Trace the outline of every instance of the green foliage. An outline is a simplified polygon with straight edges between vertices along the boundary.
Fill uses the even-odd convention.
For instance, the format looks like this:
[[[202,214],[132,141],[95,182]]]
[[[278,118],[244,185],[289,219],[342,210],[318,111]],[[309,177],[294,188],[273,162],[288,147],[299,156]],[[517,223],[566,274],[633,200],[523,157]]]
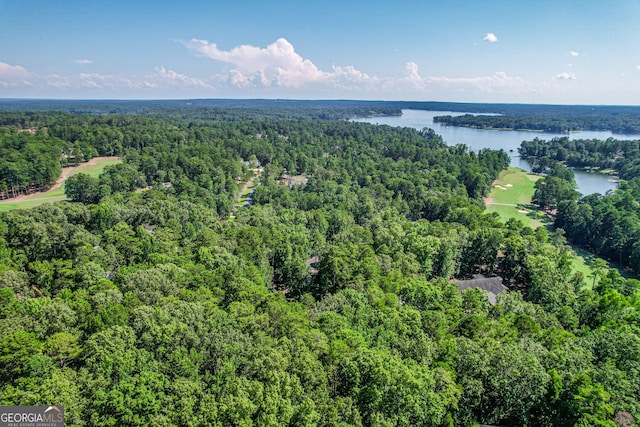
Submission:
[[[541,140],[537,138],[532,141],[523,141],[519,150],[521,156],[531,159],[534,163],[534,167],[542,171],[547,167],[555,168],[556,162],[561,162],[572,168],[594,170],[613,170],[619,174],[621,178],[629,180],[639,175],[640,169],[640,140],[619,140],[612,138],[605,140],[593,139],[589,140],[579,139],[570,139],[566,137],[552,139],[551,141]]]
[[[86,204],[96,203],[100,197],[100,192],[98,179],[92,177],[87,174],[79,173],[68,178],[65,183],[65,194],[71,201],[80,202]]]
[[[483,212],[480,198],[506,163],[506,153],[493,151],[471,154],[463,147],[448,147],[433,133],[336,121],[250,120],[223,123],[134,116],[74,116],[45,113],[27,119],[46,122],[50,133],[83,141],[101,154],[124,154],[124,164],[106,170],[97,180],[81,176],[71,183],[80,203],[62,203],[0,214],[0,403],[4,405],[61,403],[73,425],[408,425],[609,425],[618,411],[640,416],[638,388],[640,359],[638,283],[594,264],[595,289],[578,289],[571,275],[563,234],[531,229],[517,222],[503,223]],[[500,294],[492,306],[483,290],[461,291],[448,280],[481,274],[502,276],[511,292]],[[265,170],[250,207],[235,209],[233,222],[227,218],[247,170],[243,159],[261,162]],[[289,187],[277,182],[285,168],[288,174],[306,174],[307,182]],[[618,203],[632,206],[638,190],[631,183]],[[558,216],[565,208],[598,217],[601,211],[560,203]]]
[[[535,183],[535,191],[531,201],[543,209],[556,209],[561,202],[571,201],[576,199],[578,195],[573,182],[562,179],[556,176],[549,175],[549,176],[539,180]]]
[[[491,112],[495,113],[498,109],[503,114],[495,115],[474,115],[468,114],[457,116],[440,116],[434,117],[434,121],[448,125],[470,127],[484,129],[521,130],[542,131],[552,133],[567,133],[571,131],[590,130],[608,130],[615,133],[628,134],[636,134],[640,132],[640,121],[637,113],[630,108],[620,107],[602,107],[597,110],[588,106],[548,106],[544,105],[534,106],[495,106]]]
[[[7,132],[0,132],[0,198],[12,197],[50,186],[56,181],[61,172],[61,158],[66,144],[60,139],[47,135],[46,131],[40,131],[34,134],[30,132],[21,132],[13,130]]]
[[[575,243],[588,249],[623,266],[628,266],[636,272],[640,272],[640,264],[638,264],[638,240],[640,236],[640,219],[637,206],[640,195],[634,190],[636,183],[640,178],[635,178],[630,184],[622,183],[613,193],[606,196],[594,195],[584,197],[578,201],[570,200],[565,200],[558,205],[558,212],[554,226],[565,230],[567,237]]]

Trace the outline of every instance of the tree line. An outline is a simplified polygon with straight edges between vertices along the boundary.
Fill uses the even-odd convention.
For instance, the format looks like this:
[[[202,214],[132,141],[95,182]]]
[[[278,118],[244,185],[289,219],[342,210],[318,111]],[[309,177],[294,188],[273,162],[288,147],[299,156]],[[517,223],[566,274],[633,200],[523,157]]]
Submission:
[[[545,177],[537,182],[533,202],[545,209],[555,210],[554,227],[562,229],[573,243],[632,270],[636,275],[640,274],[640,218],[638,208],[640,200],[640,159],[638,151],[638,141],[596,140],[570,140],[566,138],[555,138],[550,141],[536,139],[532,141],[524,141],[519,150],[521,155],[531,160],[533,171],[545,173]],[[594,194],[581,197],[577,192],[573,172],[564,165],[576,167],[600,169],[610,169],[620,174],[622,180],[615,191],[603,195]]]
[[[640,176],[640,140],[620,140],[609,138],[605,140],[593,139],[570,139],[566,137],[552,139],[548,141],[536,138],[531,141],[523,141],[518,150],[521,156],[532,160],[533,166],[537,170],[541,171],[555,162],[561,162],[569,167],[580,169],[599,170],[613,170],[623,179],[628,180]]]
[[[0,126],[0,198],[7,198],[48,187],[56,181],[61,172],[61,159],[63,150],[66,145],[63,141],[57,138],[52,138],[42,134],[33,134],[29,132],[18,132]]]
[[[526,130],[553,133],[568,133],[574,131],[593,131],[602,130],[620,134],[640,134],[640,114],[636,111],[628,111],[617,113],[602,111],[596,112],[580,113],[576,112],[563,115],[554,113],[528,114],[512,114],[498,115],[466,114],[458,116],[434,116],[434,122],[452,126],[470,127],[480,129]]]

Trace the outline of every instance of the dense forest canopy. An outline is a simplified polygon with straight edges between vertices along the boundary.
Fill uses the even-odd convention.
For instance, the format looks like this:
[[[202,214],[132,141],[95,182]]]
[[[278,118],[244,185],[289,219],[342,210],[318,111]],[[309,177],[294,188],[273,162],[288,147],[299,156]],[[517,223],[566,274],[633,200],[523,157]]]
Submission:
[[[561,162],[570,168],[594,170],[613,170],[623,179],[629,180],[640,176],[640,140],[621,140],[610,138],[605,140],[593,139],[570,139],[566,136],[548,141],[536,138],[531,141],[523,141],[518,150],[521,156],[530,159],[533,163],[533,168],[541,171],[555,162]]]
[[[481,424],[524,426],[587,425],[615,426],[614,418],[640,417],[640,283],[597,265],[591,278],[572,274],[564,233],[526,227],[518,220],[502,224],[496,215],[485,214],[482,198],[510,159],[504,151],[469,152],[464,146],[448,146],[432,131],[328,120],[258,118],[254,115],[211,121],[206,110],[152,115],[80,115],[61,112],[3,113],[0,147],[17,156],[22,147],[49,139],[64,149],[79,147],[85,157],[104,153],[124,158],[97,178],[81,175],[66,184],[71,201],[0,213],[0,405],[63,404],[68,425],[154,426],[177,425],[470,426]],[[501,277],[510,289],[490,305],[486,293],[475,288],[461,292],[451,279],[468,279],[479,273]],[[260,181],[249,207],[237,207],[238,192],[259,168]],[[304,176],[298,185],[282,185],[283,174]],[[34,126],[35,135],[18,131]]]
[[[504,115],[477,115],[467,114],[459,116],[434,116],[434,122],[455,126],[461,126],[482,129],[525,130],[555,133],[568,133],[574,131],[609,131],[619,134],[640,134],[640,111],[635,107],[594,107],[590,111],[579,108],[572,110],[568,109],[564,114],[552,108],[548,110],[542,110],[537,114],[515,114],[511,111]]]
[[[555,132],[568,132],[572,130],[610,130],[615,133],[640,133],[640,106],[514,104],[398,101],[316,100],[224,99],[160,100],[139,100],[129,101],[107,100],[57,100],[23,99],[0,99],[0,111],[29,113],[57,111],[79,114],[128,114],[160,116],[165,119],[172,116],[190,120],[228,120],[254,118],[305,119],[345,119],[357,117],[388,115],[400,115],[403,109],[461,112],[474,114],[457,117],[446,116],[435,119],[443,123],[460,126],[538,130],[547,130]],[[480,114],[492,114],[487,117]]]

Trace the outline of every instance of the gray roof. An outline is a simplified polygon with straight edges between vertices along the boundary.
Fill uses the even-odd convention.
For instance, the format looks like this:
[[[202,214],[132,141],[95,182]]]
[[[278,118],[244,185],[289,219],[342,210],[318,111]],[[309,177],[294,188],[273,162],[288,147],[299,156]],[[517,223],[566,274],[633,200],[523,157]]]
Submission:
[[[496,277],[488,278],[479,278],[468,280],[455,280],[454,282],[458,287],[460,291],[475,288],[484,290],[488,293],[488,297],[490,304],[495,305],[497,295],[509,289],[502,284],[503,280],[500,276]]]

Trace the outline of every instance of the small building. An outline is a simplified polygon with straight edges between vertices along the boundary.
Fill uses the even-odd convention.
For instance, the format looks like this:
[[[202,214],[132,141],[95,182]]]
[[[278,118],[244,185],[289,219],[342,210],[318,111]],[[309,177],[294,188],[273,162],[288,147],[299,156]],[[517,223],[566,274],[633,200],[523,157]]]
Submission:
[[[276,180],[276,183],[285,185],[291,188],[294,186],[307,184],[309,179],[305,174],[293,176],[285,174],[283,174],[280,178]]]
[[[481,289],[487,292],[489,303],[495,306],[497,295],[508,290],[508,288],[503,285],[503,279],[499,276],[488,278],[478,274],[477,276],[469,280],[453,280],[452,283],[456,284],[461,292],[467,289]]]

